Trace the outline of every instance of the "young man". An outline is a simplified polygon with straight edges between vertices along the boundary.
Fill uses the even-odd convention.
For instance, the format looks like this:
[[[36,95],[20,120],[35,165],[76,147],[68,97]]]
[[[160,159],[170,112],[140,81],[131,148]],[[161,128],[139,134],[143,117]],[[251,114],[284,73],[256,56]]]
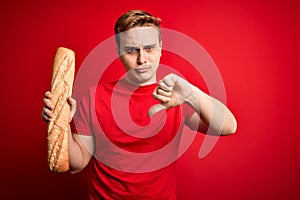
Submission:
[[[134,10],[126,13],[119,18],[115,26],[116,41],[119,57],[126,70],[126,75],[124,79],[109,83],[102,83],[96,86],[95,94],[91,94],[81,100],[74,117],[76,127],[72,127],[73,133],[69,132],[69,156],[70,172],[75,173],[80,171],[91,161],[89,185],[89,194],[91,199],[176,199],[176,182],[175,169],[176,161],[161,168],[152,170],[145,170],[144,165],[150,166],[156,162],[163,162],[164,157],[172,156],[167,154],[153,160],[130,160],[120,149],[135,153],[150,153],[158,150],[172,142],[177,133],[182,131],[182,124],[188,125],[191,129],[206,133],[209,126],[222,136],[234,133],[237,125],[234,116],[223,104],[206,94],[182,78],[174,74],[169,74],[157,83],[156,76],[162,51],[162,43],[160,35],[160,19],[140,10]],[[52,115],[51,92],[46,92],[44,100],[43,117],[46,121],[51,120]],[[116,103],[121,107],[127,107],[129,114],[123,114],[113,109]],[[70,97],[69,101],[73,111],[71,118],[75,112],[76,102]],[[136,127],[129,123],[128,118],[134,122]],[[105,137],[109,138],[111,143],[105,142]],[[150,122],[156,117],[155,123]],[[90,113],[96,112],[96,117]],[[212,112],[212,107],[214,111],[214,118]]]

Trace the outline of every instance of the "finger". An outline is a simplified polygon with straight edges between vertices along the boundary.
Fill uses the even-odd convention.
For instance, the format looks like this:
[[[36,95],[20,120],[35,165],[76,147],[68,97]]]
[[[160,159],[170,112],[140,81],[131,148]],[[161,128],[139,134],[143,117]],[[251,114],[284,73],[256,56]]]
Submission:
[[[167,92],[159,88],[158,90],[157,88],[156,94],[168,97],[171,97],[172,96],[172,92]]]
[[[174,74],[170,74],[163,79],[163,80],[166,86],[172,88],[175,86],[175,80],[174,82],[175,77]]]
[[[67,101],[71,107],[76,107],[76,100],[71,97],[69,97],[68,96]]]
[[[53,104],[49,98],[44,98],[43,101],[46,107],[50,109],[51,110],[55,109],[54,108],[54,105]]]
[[[54,115],[51,110],[47,109],[49,108],[44,107],[43,110],[43,114],[42,112],[43,116],[45,116],[49,119],[53,118],[54,116]]]
[[[49,91],[48,90],[45,94],[45,97],[51,99],[52,97],[52,93]]]
[[[46,116],[43,115],[42,118],[45,122],[50,122],[52,120]]]
[[[158,88],[163,90],[167,92],[171,92],[173,88],[172,86],[168,86],[165,81],[166,80],[161,80],[158,85]]]
[[[43,110],[42,112],[42,119],[46,122],[50,122],[52,118],[48,117],[44,112]]]
[[[71,108],[69,117],[69,121],[70,123],[73,118],[76,110],[76,100],[70,97],[67,99],[67,101],[69,104]]]
[[[167,102],[171,101],[171,98],[167,96],[162,96],[164,95],[157,94],[156,90],[153,94],[153,96],[154,98],[163,102]]]
[[[168,107],[162,104],[156,104],[154,105],[150,108],[148,112],[148,116],[151,117],[155,114],[163,110],[166,110]]]

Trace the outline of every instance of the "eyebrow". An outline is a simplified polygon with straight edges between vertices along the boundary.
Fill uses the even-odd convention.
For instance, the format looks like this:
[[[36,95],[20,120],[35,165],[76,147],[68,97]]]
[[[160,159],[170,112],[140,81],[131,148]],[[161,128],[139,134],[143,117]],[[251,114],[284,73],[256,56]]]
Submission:
[[[130,46],[132,45],[129,45],[124,47],[126,49],[130,49],[134,48],[135,49],[139,49],[139,47],[134,45]],[[156,44],[147,44],[142,46],[144,47],[142,48],[147,47],[154,47],[158,45]]]

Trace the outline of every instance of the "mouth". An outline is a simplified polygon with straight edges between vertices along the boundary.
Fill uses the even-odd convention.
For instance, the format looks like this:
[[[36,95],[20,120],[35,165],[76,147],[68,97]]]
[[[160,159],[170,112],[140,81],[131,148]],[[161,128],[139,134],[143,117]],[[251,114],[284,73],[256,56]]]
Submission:
[[[134,69],[134,70],[139,73],[144,73],[148,71],[151,67],[152,66],[139,66]]]

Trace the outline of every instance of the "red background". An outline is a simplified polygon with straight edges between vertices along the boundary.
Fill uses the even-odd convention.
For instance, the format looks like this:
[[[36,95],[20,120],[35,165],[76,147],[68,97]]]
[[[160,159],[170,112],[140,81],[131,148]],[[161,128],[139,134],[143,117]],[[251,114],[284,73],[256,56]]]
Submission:
[[[53,57],[58,46],[66,46],[76,51],[77,67],[94,47],[113,34],[113,26],[118,16],[131,9],[143,9],[161,18],[163,27],[173,29],[189,35],[203,46],[215,61],[223,78],[227,96],[227,105],[235,113],[238,123],[238,129],[235,135],[221,138],[211,153],[203,159],[198,159],[197,155],[204,136],[199,134],[191,147],[178,162],[178,199],[300,199],[299,182],[300,178],[299,143],[300,138],[298,128],[300,107],[298,102],[299,96],[299,79],[300,13],[297,1],[194,1],[190,0],[180,1],[157,0],[147,1],[121,1],[117,0],[103,1],[86,1],[80,4],[74,1],[53,1],[46,3],[39,1],[0,1],[1,47],[0,87],[1,95],[0,101],[1,131],[1,179],[0,195],[2,199],[86,199],[86,170],[79,174],[54,174],[47,169],[46,132],[46,125],[41,118],[42,100],[44,93],[50,86]],[[186,73],[193,83],[201,85],[192,73]],[[165,57],[164,64],[173,64]]]

